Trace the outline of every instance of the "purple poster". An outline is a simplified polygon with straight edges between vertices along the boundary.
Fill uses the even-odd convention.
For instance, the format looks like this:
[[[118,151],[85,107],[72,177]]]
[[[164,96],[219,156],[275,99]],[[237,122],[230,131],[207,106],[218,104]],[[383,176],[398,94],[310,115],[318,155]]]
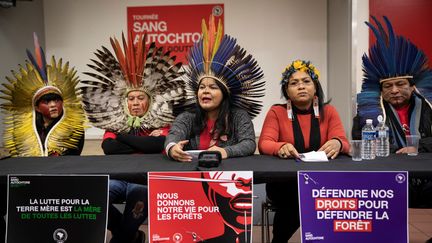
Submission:
[[[346,172],[324,171],[298,171],[299,198],[302,242],[329,242],[333,243],[344,242],[354,243],[377,242],[408,243],[408,205],[407,188],[408,172]]]

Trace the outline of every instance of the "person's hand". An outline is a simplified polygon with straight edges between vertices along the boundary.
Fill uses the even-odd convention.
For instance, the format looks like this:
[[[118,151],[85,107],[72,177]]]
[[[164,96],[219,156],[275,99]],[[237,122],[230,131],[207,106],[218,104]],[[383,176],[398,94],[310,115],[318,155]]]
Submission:
[[[174,145],[169,151],[169,156],[175,160],[183,162],[191,162],[192,160],[192,156],[183,150],[184,146],[190,141],[186,140],[183,140]]]
[[[396,151],[396,154],[405,154],[413,152],[417,151],[416,150],[416,148],[411,146],[412,147],[404,147]]]
[[[228,157],[227,154],[226,150],[223,148],[217,146],[213,146],[209,148],[206,150],[211,151],[219,151],[221,153],[222,157],[222,159],[226,159]]]
[[[149,136],[153,136],[157,137],[161,135],[162,134],[162,130],[160,129],[155,129],[157,130],[153,130],[149,135]]]
[[[299,158],[299,154],[293,145],[289,143],[286,143],[280,148],[278,152],[278,156],[281,158]]]
[[[341,147],[342,146],[338,139],[332,139],[328,141],[319,149],[319,151],[323,151],[325,152],[327,157],[333,159],[335,159],[338,155],[340,153]]]

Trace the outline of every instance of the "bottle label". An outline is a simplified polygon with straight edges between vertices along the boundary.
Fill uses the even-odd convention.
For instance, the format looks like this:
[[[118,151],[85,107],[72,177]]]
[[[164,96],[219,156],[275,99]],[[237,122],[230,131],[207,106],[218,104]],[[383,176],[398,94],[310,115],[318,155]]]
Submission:
[[[380,130],[382,131],[378,131],[378,134],[377,134],[379,138],[383,138],[388,137],[388,131],[383,130],[385,131]]]
[[[362,139],[365,140],[374,140],[375,138],[376,133],[373,131],[363,131],[362,134]]]

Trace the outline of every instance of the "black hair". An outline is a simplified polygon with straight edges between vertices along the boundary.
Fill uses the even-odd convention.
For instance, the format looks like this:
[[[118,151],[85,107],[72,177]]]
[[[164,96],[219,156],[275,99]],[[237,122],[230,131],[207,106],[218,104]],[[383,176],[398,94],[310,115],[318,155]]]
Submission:
[[[319,109],[320,117],[320,121],[323,121],[324,119],[324,114],[323,110],[324,106],[330,103],[331,101],[331,99],[330,99],[326,102],[324,102],[324,98],[325,96],[321,85],[319,81],[314,79],[311,80],[313,81],[316,91],[316,95],[318,98]],[[281,85],[281,91],[286,100],[289,100],[289,97],[286,90],[288,85],[288,82],[286,82],[285,85]]]
[[[54,93],[50,93],[46,94],[40,97],[36,102],[36,107],[41,101],[45,101],[48,102],[54,100],[59,100],[63,101],[62,97],[58,94]]]
[[[215,122],[214,128],[212,134],[212,138],[217,139],[223,135],[228,135],[232,134],[233,130],[232,126],[228,126],[232,116],[231,109],[232,105],[229,96],[229,94],[225,86],[218,81],[214,81],[222,92],[223,96],[221,103],[219,106],[219,111],[218,116]],[[195,114],[195,126],[194,131],[195,135],[199,135],[203,131],[207,124],[206,111],[201,108],[198,101],[196,103]],[[197,97],[199,87],[196,92]]]
[[[414,78],[405,78],[408,80],[409,84],[410,88],[411,87],[415,85],[414,80]],[[384,82],[380,82],[379,85],[380,92],[382,92]]]

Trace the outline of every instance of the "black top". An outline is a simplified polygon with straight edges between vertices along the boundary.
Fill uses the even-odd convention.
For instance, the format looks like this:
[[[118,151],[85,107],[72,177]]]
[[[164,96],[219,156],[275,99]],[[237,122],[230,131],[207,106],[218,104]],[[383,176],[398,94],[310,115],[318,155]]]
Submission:
[[[165,136],[157,136],[159,137],[151,136],[142,136],[130,134],[118,134],[116,139],[111,138],[107,138],[103,140],[102,145],[103,150],[106,155],[121,154],[125,154],[142,153],[146,154],[161,153],[164,149]]]
[[[38,112],[36,112],[36,127],[42,144],[44,144],[47,136],[51,129],[56,125],[58,121],[62,118],[63,114],[60,116],[56,118],[46,127],[44,125],[43,115]],[[83,149],[84,145],[84,132],[77,145],[77,149],[68,149],[61,154],[63,155],[80,155]]]
[[[108,174],[114,179],[120,179],[138,183],[147,184],[147,171],[186,171],[209,170],[205,168],[198,167],[198,162],[184,163],[171,160],[162,154],[135,154],[131,155],[89,156],[32,157],[19,157],[0,160],[0,183],[6,183],[7,174]],[[254,171],[254,183],[280,182],[295,177],[298,170],[339,171],[409,171],[410,177],[425,178],[432,178],[432,153],[419,153],[419,156],[410,156],[403,154],[392,154],[388,157],[353,162],[350,157],[341,155],[336,159],[321,163],[296,162],[292,159],[281,159],[275,156],[259,155],[226,159],[219,166],[210,170],[233,171]]]

